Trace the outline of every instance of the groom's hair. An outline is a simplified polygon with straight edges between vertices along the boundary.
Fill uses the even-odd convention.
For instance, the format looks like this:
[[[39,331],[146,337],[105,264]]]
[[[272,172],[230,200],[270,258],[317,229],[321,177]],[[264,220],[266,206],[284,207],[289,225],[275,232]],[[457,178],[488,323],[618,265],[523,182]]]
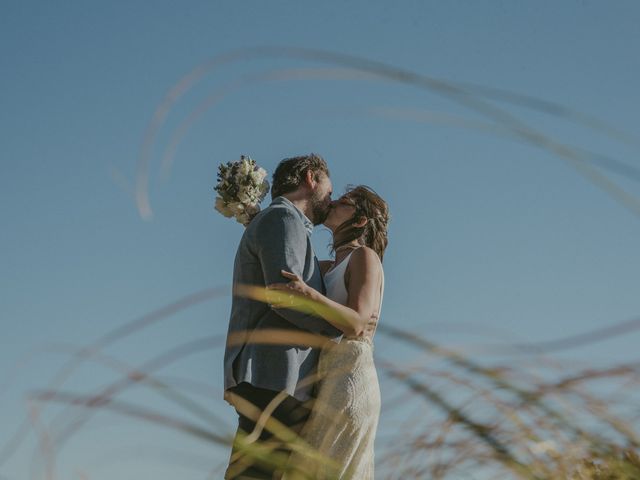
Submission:
[[[297,190],[304,180],[308,170],[312,171],[316,180],[319,180],[320,174],[324,173],[329,177],[329,169],[324,159],[319,155],[312,153],[308,155],[288,158],[281,161],[277,167],[273,175],[271,193],[272,199],[285,194]]]

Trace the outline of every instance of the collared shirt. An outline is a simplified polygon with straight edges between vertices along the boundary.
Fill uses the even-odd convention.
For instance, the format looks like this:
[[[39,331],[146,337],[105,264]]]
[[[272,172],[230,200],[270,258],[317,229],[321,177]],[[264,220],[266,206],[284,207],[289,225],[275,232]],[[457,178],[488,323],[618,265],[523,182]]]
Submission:
[[[309,236],[312,234],[314,226],[310,219],[292,202],[284,196],[280,196],[272,201],[272,204],[286,203],[294,207],[299,214],[307,232]]]

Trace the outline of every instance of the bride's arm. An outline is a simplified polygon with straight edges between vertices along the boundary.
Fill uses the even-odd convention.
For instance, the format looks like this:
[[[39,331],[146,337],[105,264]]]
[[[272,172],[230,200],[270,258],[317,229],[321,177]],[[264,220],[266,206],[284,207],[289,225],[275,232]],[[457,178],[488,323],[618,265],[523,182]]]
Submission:
[[[376,253],[368,248],[361,248],[353,253],[348,267],[349,271],[348,299],[346,306],[330,299],[304,283],[297,275],[283,271],[282,275],[291,280],[288,284],[276,284],[268,287],[273,290],[278,290],[311,300],[309,307],[313,309],[315,313],[349,336],[360,336],[374,329],[379,314],[378,310],[380,301],[382,271],[380,262]],[[277,307],[287,307],[283,303]]]

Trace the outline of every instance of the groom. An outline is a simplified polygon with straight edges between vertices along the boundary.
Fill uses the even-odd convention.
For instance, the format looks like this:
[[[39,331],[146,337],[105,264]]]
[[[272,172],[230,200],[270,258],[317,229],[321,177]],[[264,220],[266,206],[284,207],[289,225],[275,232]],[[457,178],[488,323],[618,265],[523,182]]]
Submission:
[[[317,343],[311,347],[300,340],[301,334],[316,334],[324,338],[337,339],[342,333],[321,318],[289,309],[273,308],[266,304],[234,294],[224,360],[225,399],[234,406],[238,414],[237,440],[242,433],[250,434],[255,430],[257,417],[281,391],[284,398],[270,415],[295,432],[299,432],[310,413],[313,384],[304,378],[315,373],[320,350]],[[314,226],[322,223],[326,218],[331,200],[332,186],[327,165],[320,155],[311,154],[282,160],[273,175],[271,195],[273,200],[270,206],[258,214],[247,227],[241,240],[235,257],[233,285],[248,285],[264,286],[286,282],[280,271],[285,270],[299,275],[309,286],[325,293],[318,261],[313,251],[310,235]],[[275,468],[267,463],[244,458],[234,444],[225,479],[266,479],[279,478]],[[286,333],[276,341],[268,342],[258,337],[261,330],[279,330]],[[259,438],[262,442],[276,439],[267,429],[262,428]],[[281,445],[276,448],[286,456],[290,451]]]

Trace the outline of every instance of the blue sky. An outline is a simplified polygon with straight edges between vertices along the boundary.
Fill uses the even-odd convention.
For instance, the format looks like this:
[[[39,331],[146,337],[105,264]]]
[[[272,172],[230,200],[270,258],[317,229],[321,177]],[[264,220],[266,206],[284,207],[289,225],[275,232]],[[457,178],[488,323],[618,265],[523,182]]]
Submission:
[[[545,341],[611,325],[639,315],[640,218],[558,156],[487,128],[490,119],[434,92],[380,79],[341,79],[332,65],[307,59],[266,57],[227,64],[205,76],[176,102],[155,137],[149,167],[150,221],[140,217],[132,194],[145,130],[162,99],[183,75],[205,61],[238,48],[260,46],[302,47],[359,56],[446,81],[489,87],[539,98],[598,119],[630,136],[626,143],[586,126],[524,107],[484,98],[554,140],[600,153],[637,167],[640,66],[638,59],[640,5],[635,2],[430,1],[266,2],[64,2],[5,1],[0,18],[1,155],[0,314],[4,335],[0,359],[0,441],[7,442],[24,417],[27,393],[45,387],[67,356],[42,349],[46,342],[83,346],[126,322],[204,288],[228,286],[241,227],[212,211],[216,165],[249,154],[270,172],[283,157],[314,151],[328,159],[336,193],[349,184],[367,183],[388,200],[393,217],[385,266],[387,287],[382,322],[414,331],[445,345],[467,348],[504,343]],[[227,452],[114,415],[100,414],[76,434],[58,455],[57,471],[63,478],[203,478],[201,464],[211,468],[225,461]],[[134,366],[186,341],[225,333],[230,298],[223,296],[187,310],[109,347],[107,352]],[[213,348],[177,363],[162,373],[196,379],[212,388],[202,402],[233,425],[232,410],[220,399],[222,348]],[[639,332],[560,353],[556,357],[585,366],[634,360]],[[209,95],[228,85],[237,86],[200,117],[180,142],[168,179],[160,173],[161,159],[174,130]],[[111,369],[87,363],[69,379],[67,390],[85,394],[117,377]],[[6,479],[26,478],[37,445],[32,434],[0,470]],[[238,86],[238,79],[272,70],[321,69],[326,78],[271,80]],[[380,335],[375,354],[383,358],[412,354]],[[635,180],[601,169],[597,170],[636,197],[640,192]],[[136,387],[126,397],[173,411],[153,394]],[[319,258],[327,258],[328,231],[318,228],[314,240]],[[162,463],[161,447],[201,456]],[[115,452],[128,442],[150,449],[131,459]],[[45,423],[54,420],[59,405],[43,412]]]

